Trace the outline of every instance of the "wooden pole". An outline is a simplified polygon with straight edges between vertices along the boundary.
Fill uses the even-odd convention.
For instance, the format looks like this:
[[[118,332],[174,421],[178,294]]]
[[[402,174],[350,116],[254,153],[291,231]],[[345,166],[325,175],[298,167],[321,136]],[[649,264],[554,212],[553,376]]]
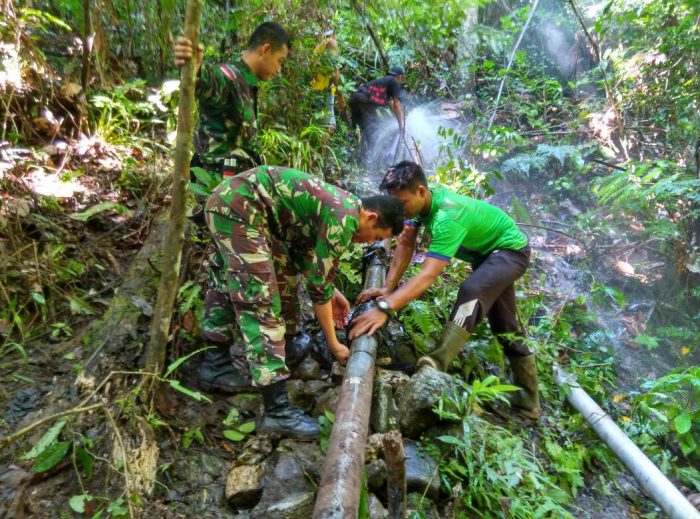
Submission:
[[[178,288],[178,280],[183,246],[186,217],[186,190],[189,174],[193,134],[195,105],[196,57],[199,44],[199,27],[202,0],[187,0],[184,34],[192,43],[193,55],[181,69],[180,84],[180,97],[178,111],[178,120],[172,184],[172,198],[167,235],[161,263],[161,274],[157,301],[151,323],[150,337],[146,357],[146,371],[158,374],[162,372],[166,357],[166,347],[168,340],[172,313]]]

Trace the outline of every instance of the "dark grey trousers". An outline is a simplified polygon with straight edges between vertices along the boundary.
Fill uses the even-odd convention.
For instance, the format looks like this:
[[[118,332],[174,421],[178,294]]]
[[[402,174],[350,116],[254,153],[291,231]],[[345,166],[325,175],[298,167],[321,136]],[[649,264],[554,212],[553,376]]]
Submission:
[[[501,334],[513,334],[522,337],[523,333],[518,319],[514,286],[514,282],[524,274],[530,262],[530,249],[527,247],[519,251],[511,250],[497,250],[472,262],[473,272],[461,285],[449,319],[471,333],[476,325],[486,316],[491,327],[492,332],[502,346],[506,355],[520,357],[531,353],[525,344],[519,338],[512,339],[506,338]]]

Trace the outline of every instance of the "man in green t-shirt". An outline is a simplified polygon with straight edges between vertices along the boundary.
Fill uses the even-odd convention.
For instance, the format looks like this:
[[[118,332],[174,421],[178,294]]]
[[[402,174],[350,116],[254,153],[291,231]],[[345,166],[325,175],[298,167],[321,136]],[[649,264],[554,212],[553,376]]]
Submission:
[[[529,265],[530,251],[527,238],[508,215],[500,209],[485,202],[451,192],[442,185],[428,185],[423,169],[413,162],[403,161],[390,168],[379,187],[403,202],[405,216],[409,218],[400,237],[384,287],[380,289],[366,289],[359,297],[360,302],[376,296],[377,307],[357,317],[349,336],[351,340],[365,333],[372,334],[383,325],[392,314],[423,294],[442,273],[453,257],[472,263],[473,273],[461,285],[449,319],[444,328],[438,345],[430,354],[418,360],[418,365],[427,365],[445,371],[460,351],[474,327],[486,316],[494,334],[502,345],[514,375],[514,383],[522,388],[511,400],[529,418],[538,418],[540,413],[537,370],[534,355],[521,340],[522,332],[517,315],[514,282],[523,275]],[[418,231],[421,224],[432,238],[421,272],[397,289],[399,282],[413,255]]]

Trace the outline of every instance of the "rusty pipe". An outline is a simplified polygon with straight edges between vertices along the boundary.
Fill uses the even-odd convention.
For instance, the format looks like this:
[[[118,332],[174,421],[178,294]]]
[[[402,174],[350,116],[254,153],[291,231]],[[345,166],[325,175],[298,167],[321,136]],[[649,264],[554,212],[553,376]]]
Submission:
[[[362,478],[364,470],[364,455],[366,440],[368,434],[375,361],[378,343],[376,334],[372,337],[363,334],[351,343],[351,353],[347,363],[340,396],[336,408],[334,424],[329,441],[312,518],[317,519],[344,519],[357,517],[362,485]],[[387,243],[379,247],[370,247],[365,256],[364,288],[380,288],[384,284],[387,268]]]

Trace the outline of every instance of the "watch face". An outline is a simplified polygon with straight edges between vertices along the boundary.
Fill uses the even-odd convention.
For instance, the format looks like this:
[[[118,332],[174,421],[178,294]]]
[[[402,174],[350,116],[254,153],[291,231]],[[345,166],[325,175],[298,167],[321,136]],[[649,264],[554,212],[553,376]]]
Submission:
[[[377,305],[381,310],[386,311],[390,311],[390,307],[387,301],[382,299],[378,299],[380,300],[377,300]]]

